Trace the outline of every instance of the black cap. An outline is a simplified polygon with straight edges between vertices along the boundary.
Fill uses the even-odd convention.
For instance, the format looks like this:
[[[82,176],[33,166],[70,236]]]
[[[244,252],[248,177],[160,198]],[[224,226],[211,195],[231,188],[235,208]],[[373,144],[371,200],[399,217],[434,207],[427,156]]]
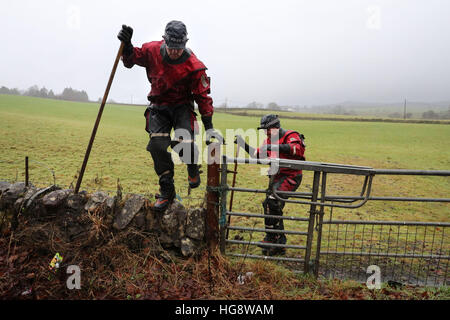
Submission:
[[[257,128],[258,130],[261,129],[280,128],[280,121],[278,117],[278,115],[270,114],[262,117],[260,123],[260,127]]]
[[[165,33],[163,37],[168,48],[179,49],[184,49],[187,41],[188,40],[187,35],[187,31],[186,27],[184,23],[180,21],[173,20],[167,24],[165,29]]]

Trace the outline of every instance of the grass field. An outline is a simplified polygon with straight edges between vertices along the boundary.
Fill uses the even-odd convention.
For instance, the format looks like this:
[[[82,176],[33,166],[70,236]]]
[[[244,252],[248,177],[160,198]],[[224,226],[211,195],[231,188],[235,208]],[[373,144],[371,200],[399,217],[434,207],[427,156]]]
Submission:
[[[7,95],[0,95],[0,180],[15,181],[24,181],[24,157],[30,156],[30,180],[36,185],[42,186],[53,183],[52,169],[57,184],[65,188],[75,183],[98,111],[99,105],[95,103],[81,103]],[[306,159],[312,161],[357,165],[382,168],[440,170],[450,170],[450,125],[428,124],[298,120],[285,118],[280,114],[283,127],[296,130],[306,135]],[[124,192],[145,194],[149,195],[158,192],[158,178],[154,172],[150,155],[145,149],[149,138],[144,129],[144,106],[106,105],[83,181],[82,188],[91,192],[96,189],[115,191],[119,180]],[[366,220],[433,221],[449,222],[449,203],[420,203],[371,201],[359,209],[333,209],[333,219]],[[449,198],[450,192],[449,178],[437,177],[375,176],[372,196],[395,196]],[[203,203],[207,168],[203,164],[202,186],[192,191],[191,196],[187,195],[187,177],[185,165],[176,165],[175,180],[178,194],[186,206],[197,206]],[[237,116],[217,111],[213,120],[215,127],[225,133],[227,129],[241,129],[257,128],[260,116]],[[343,195],[358,195],[363,179],[348,175],[329,175],[326,194]],[[261,165],[238,165],[237,187],[264,189],[269,181],[260,173]],[[233,211],[262,213],[261,203],[265,195],[249,193],[236,193]],[[309,206],[287,204],[284,211],[286,215],[308,216]],[[256,221],[241,217],[233,217],[232,225],[263,227],[263,219]],[[304,171],[303,181],[298,191],[310,191],[312,186],[312,172]],[[307,225],[286,221],[284,229],[306,231]],[[234,145],[228,136],[225,150],[229,156],[234,156]],[[260,241],[261,234],[242,233],[245,240]],[[305,244],[305,238],[288,236],[289,244]],[[327,207],[325,219],[329,217],[330,211]],[[248,252],[253,253],[258,250],[255,246]],[[330,241],[327,245],[333,247],[336,242]],[[233,250],[243,250],[238,245]],[[233,176],[229,175],[229,185]],[[231,238],[237,233],[231,232]]]
[[[0,180],[24,180],[24,157],[30,156],[30,180],[36,184],[53,182],[52,173],[44,167],[54,170],[57,185],[66,186],[76,182],[76,175],[81,166],[85,151],[99,107],[97,103],[80,103],[18,96],[0,95]],[[305,134],[307,147],[306,160],[368,166],[376,168],[391,168],[445,170],[450,170],[450,126],[435,124],[399,124],[375,122],[341,122],[282,119],[282,126]],[[115,190],[119,178],[125,192],[154,193],[158,191],[157,178],[154,172],[150,155],[145,149],[148,141],[148,136],[144,130],[143,107],[131,106],[107,105],[100,124],[83,181],[82,188],[89,190],[96,189]],[[338,218],[353,217],[405,220],[449,221],[448,204],[401,203],[389,203],[373,202],[355,211],[343,210],[334,211]],[[449,197],[450,184],[447,178],[405,177],[380,176],[374,179],[373,196],[394,196]],[[214,118],[215,127],[224,132],[228,128],[255,128],[259,122],[259,117],[246,117],[217,113]],[[362,180],[345,175],[331,175],[329,182],[329,192],[335,194],[353,194],[358,193]],[[237,185],[252,188],[263,188],[267,183],[267,178],[261,175],[259,166],[238,167]],[[204,189],[193,190],[191,199],[187,198],[186,168],[181,164],[176,166],[176,183],[179,195],[189,203],[195,204],[202,199]],[[261,212],[262,195],[236,194],[235,208],[253,212]],[[300,191],[307,191],[312,186],[312,172],[305,172]],[[297,212],[305,208],[287,204],[287,211]],[[231,157],[234,146],[228,140],[227,152]],[[206,169],[202,176],[204,185]]]

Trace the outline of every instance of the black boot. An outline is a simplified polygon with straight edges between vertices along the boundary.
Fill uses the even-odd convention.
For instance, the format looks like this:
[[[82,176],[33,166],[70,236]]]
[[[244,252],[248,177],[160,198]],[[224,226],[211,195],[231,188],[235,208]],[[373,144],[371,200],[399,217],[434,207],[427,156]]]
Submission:
[[[271,244],[275,243],[276,238],[276,234],[268,232],[262,241],[257,246],[263,249],[267,249],[270,247],[265,245],[266,244]],[[272,226],[266,226],[265,225],[266,229],[271,229]]]
[[[262,254],[266,256],[283,255],[286,253],[286,248],[284,247],[262,246],[261,244],[262,250]],[[285,235],[277,235],[277,236],[274,241],[273,241],[269,243],[276,244],[285,244],[285,241],[283,241],[283,236]]]
[[[284,233],[267,233],[266,236],[262,242],[270,244],[277,244],[284,245],[287,241],[286,237]],[[259,245],[262,249],[262,254],[268,256],[279,255],[283,255],[286,253],[286,249],[283,247],[264,246],[263,244]],[[284,230],[283,220],[280,219],[278,224],[274,226],[266,226],[266,229]]]
[[[200,184],[201,182],[200,177],[199,166],[196,164],[188,164],[187,166],[188,176],[188,180],[190,188],[197,188]]]
[[[154,205],[154,210],[161,212],[165,211],[171,203],[175,197],[175,190],[173,177],[173,173],[169,173],[161,176],[159,180],[160,188],[160,194],[156,195],[157,200]]]

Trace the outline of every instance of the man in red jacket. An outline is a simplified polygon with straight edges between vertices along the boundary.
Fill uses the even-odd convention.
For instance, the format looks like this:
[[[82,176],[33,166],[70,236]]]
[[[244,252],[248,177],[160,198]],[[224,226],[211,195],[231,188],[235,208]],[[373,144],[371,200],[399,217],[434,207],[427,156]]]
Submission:
[[[270,114],[262,117],[259,129],[265,129],[267,138],[260,148],[255,149],[248,145],[242,137],[238,135],[235,142],[247,152],[253,158],[275,158],[299,160],[305,160],[304,155],[305,149],[304,136],[295,131],[289,130],[285,130],[280,127],[280,121],[277,115]],[[263,244],[286,244],[287,239],[283,232],[284,226],[282,218],[265,218],[266,235],[260,246],[264,255],[285,254],[285,248],[268,246]],[[302,179],[302,170],[297,170],[286,168],[280,168],[269,184],[269,191],[275,186],[275,190],[284,191],[295,191],[300,186]],[[285,202],[277,199],[271,194],[266,196],[266,198],[263,203],[264,213],[267,215],[282,216]]]
[[[198,149],[194,142],[195,134],[199,133],[194,108],[194,100],[198,105],[199,110],[207,135],[207,141],[213,132],[212,116],[213,112],[213,102],[210,96],[210,80],[205,71],[205,66],[185,44],[188,40],[186,27],[182,21],[170,21],[166,26],[163,40],[144,43],[141,48],[134,47],[131,42],[133,31],[131,27],[123,25],[117,37],[125,43],[122,59],[125,67],[130,68],[136,64],[146,68],[147,77],[152,86],[148,96],[150,104],[145,113],[146,123],[146,130],[150,135],[150,139],[146,149],[151,153],[156,173],[159,177],[160,193],[157,198],[154,208],[159,211],[164,211],[175,197],[174,179],[174,164],[170,154],[166,149],[170,146],[178,152],[183,162],[187,164],[188,180],[191,189],[200,186],[200,177],[197,163],[198,157]],[[171,141],[170,134],[172,127],[175,131],[175,140],[179,141],[178,145]]]

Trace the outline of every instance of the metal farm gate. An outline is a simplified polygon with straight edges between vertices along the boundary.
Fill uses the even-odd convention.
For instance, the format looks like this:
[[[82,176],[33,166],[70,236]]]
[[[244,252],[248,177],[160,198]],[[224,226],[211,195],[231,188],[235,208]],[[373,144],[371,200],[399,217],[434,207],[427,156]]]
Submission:
[[[448,230],[450,223],[388,221],[340,220],[333,219],[333,208],[357,209],[369,201],[450,202],[448,198],[373,197],[371,194],[374,176],[381,175],[437,176],[450,177],[450,171],[400,170],[383,170],[358,166],[279,159],[242,159],[223,156],[221,168],[208,166],[208,186],[209,194],[215,194],[217,198],[208,198],[208,203],[216,204],[216,221],[210,221],[210,225],[216,223],[220,226],[219,244],[222,253],[233,257],[270,260],[280,262],[295,272],[310,273],[319,276],[355,280],[364,282],[368,279],[367,266],[374,265],[380,267],[382,282],[404,283],[425,286],[437,286],[448,285],[448,265],[450,257],[450,240]],[[263,189],[252,189],[228,186],[228,174],[236,172],[229,170],[228,165],[238,163],[276,166],[314,172],[311,192],[286,192]],[[235,192],[271,194],[276,198],[285,202],[303,205],[303,216],[269,216],[262,214],[227,210],[228,197]],[[327,178],[333,174],[346,174],[363,180],[360,193],[352,196],[332,195],[327,194]],[[270,246],[287,248],[285,256],[265,256],[260,254],[257,245],[261,243],[256,239],[266,232],[285,233],[288,238],[288,244],[266,244]],[[263,224],[265,216],[286,221],[286,231],[268,230],[256,226]],[[329,218],[324,217],[326,207],[330,210]],[[217,173],[217,179],[210,180],[215,169]],[[220,171],[220,185],[218,177]]]

